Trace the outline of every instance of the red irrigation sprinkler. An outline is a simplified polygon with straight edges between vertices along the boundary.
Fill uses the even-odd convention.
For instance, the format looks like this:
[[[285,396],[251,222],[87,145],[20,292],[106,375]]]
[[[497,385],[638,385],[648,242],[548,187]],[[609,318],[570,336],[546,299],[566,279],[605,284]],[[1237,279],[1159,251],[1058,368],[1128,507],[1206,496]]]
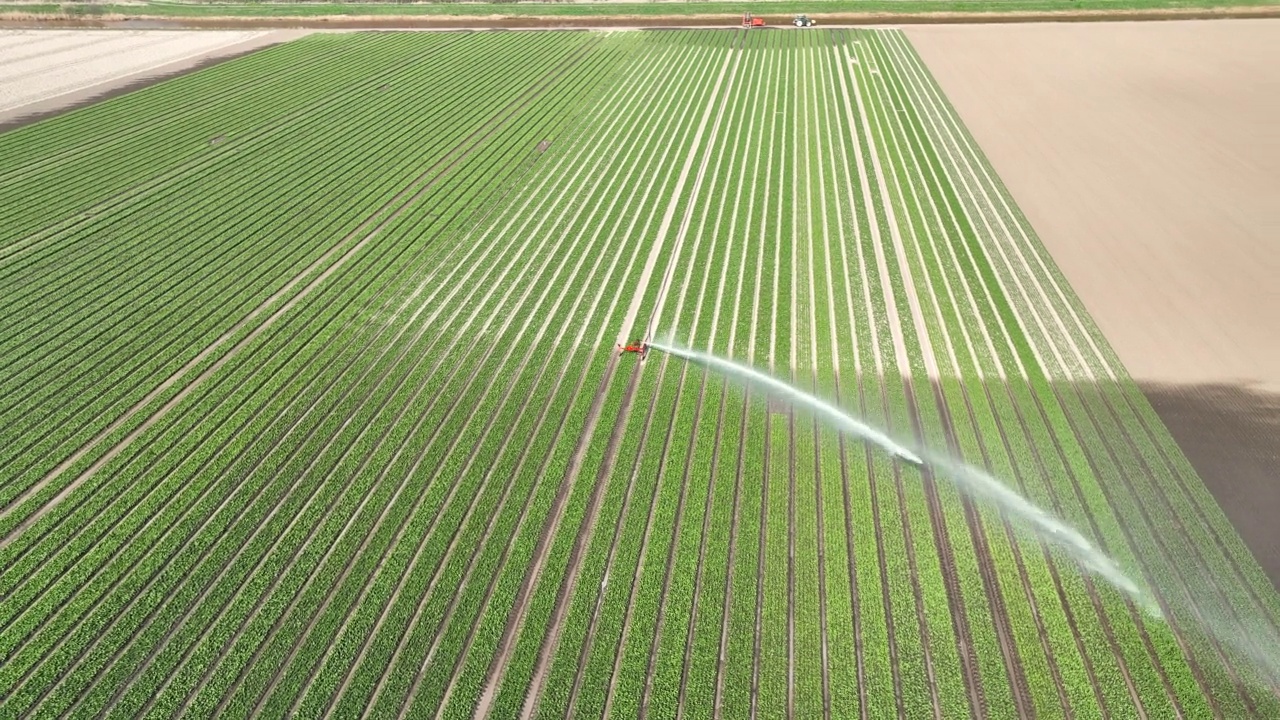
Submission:
[[[624,345],[618,345],[619,354],[627,353],[629,352],[639,354],[643,360],[647,353],[648,345],[644,342],[640,340],[633,340],[630,344]]]

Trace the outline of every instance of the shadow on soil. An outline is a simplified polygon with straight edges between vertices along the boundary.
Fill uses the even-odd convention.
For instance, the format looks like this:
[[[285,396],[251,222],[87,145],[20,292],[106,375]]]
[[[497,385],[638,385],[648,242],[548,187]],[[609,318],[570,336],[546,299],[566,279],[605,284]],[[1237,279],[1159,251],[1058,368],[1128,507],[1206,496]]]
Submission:
[[[1258,391],[1245,386],[1232,384],[1186,385],[1139,383],[1142,391],[1274,585],[1280,590],[1280,415],[1280,394]]]

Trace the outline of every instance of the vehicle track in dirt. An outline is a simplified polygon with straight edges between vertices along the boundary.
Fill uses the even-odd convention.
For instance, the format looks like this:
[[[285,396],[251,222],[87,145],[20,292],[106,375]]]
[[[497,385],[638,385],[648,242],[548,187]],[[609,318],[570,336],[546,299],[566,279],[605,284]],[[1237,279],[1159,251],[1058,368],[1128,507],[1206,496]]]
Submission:
[[[817,592],[821,644],[822,698],[824,718],[830,718],[832,713],[829,612],[827,580],[826,518],[824,509],[826,501],[822,463],[824,452],[820,425],[814,417],[812,429],[814,441],[814,486],[818,585]],[[819,92],[810,92],[813,103],[813,118],[806,126],[806,147],[810,147],[809,130],[815,126],[818,134],[827,136],[827,154],[817,163],[819,196],[818,206],[822,225],[823,267],[825,271],[825,304],[828,316],[832,358],[831,368],[838,376],[839,360],[838,345],[836,341],[835,299],[831,277],[830,231],[826,188],[825,160],[832,158],[830,116],[824,109],[827,100],[824,95],[822,106],[819,105]],[[824,392],[819,370],[818,305],[814,265],[818,262],[814,251],[812,171],[806,174],[806,193],[809,198],[808,266],[810,357],[811,390],[817,396]],[[821,78],[820,84],[825,86],[832,81],[825,63],[821,63],[821,48],[807,47],[807,77]],[[815,68],[814,54],[819,54],[820,71]],[[842,230],[837,237],[844,238]]]
[[[675,214],[675,203],[680,196],[677,192],[672,194],[672,199],[663,218],[655,244],[646,261],[645,266],[652,274],[652,267],[657,261],[657,256],[658,246],[662,245],[663,238],[666,237],[666,232],[672,219]],[[699,123],[698,133],[696,133],[694,145],[691,146],[690,153],[682,170],[681,175],[677,182],[677,190],[684,182],[691,167],[695,152],[698,147],[698,142],[696,142],[704,130],[712,105],[708,105],[703,116],[703,122]],[[594,641],[595,623],[595,619],[592,620],[582,648],[582,657],[585,657]],[[627,314],[628,318],[634,318],[639,311],[639,306],[641,299],[640,293],[632,297],[631,307],[628,307]],[[582,667],[580,663],[579,668],[579,676],[572,685],[570,696],[570,705],[571,711],[573,706],[572,703],[576,702],[577,690],[580,686],[581,674]],[[640,201],[640,206],[644,206],[653,190],[654,184],[658,178],[657,174],[653,174],[646,189],[643,197]],[[678,119],[675,120],[677,127],[684,126],[689,120],[689,114],[690,108],[686,106],[685,110],[678,114]],[[599,510],[599,506],[594,506],[588,518],[591,522],[591,529],[585,530],[594,538],[594,529],[595,517]],[[639,215],[635,215],[632,219],[625,233],[627,237],[631,237],[635,230],[637,220],[639,220]],[[648,219],[645,220],[645,227],[650,227],[657,212],[657,204],[650,211]],[[595,614],[599,613],[600,605],[603,601],[603,588],[600,588],[596,596],[596,605]],[[664,294],[665,286],[659,289],[660,295],[655,302],[655,307],[661,304],[667,298]],[[675,149],[675,145],[668,145],[662,154],[665,161],[671,150]],[[723,65],[719,78],[723,79],[723,72],[727,69],[730,56],[726,55],[726,64]],[[614,551],[610,551],[608,557],[607,568],[612,565],[614,555]],[[627,496],[625,503],[625,507],[629,507],[630,500],[631,486],[628,486]],[[664,186],[669,182],[673,168],[669,168]],[[600,331],[602,338],[598,338],[598,342],[603,340],[603,336],[605,329],[602,327]],[[652,124],[650,131],[651,132],[658,128],[658,124]],[[632,477],[631,482],[634,483],[636,470],[632,470]],[[642,177],[651,171],[647,168],[641,174]],[[614,535],[613,543],[616,544],[618,529]],[[575,568],[572,572],[576,574],[581,568]],[[623,635],[626,631],[626,619],[623,628]],[[686,138],[690,128],[686,127],[685,132]],[[657,401],[657,396],[654,396],[653,402]],[[635,261],[635,253],[632,257],[632,261]],[[641,272],[641,278],[644,278],[644,272]],[[689,64],[685,64],[685,68],[689,68]],[[645,430],[645,438],[649,431]],[[717,81],[717,92],[719,85],[719,81]],[[650,159],[650,166],[654,159]],[[607,575],[609,570],[604,570]],[[622,337],[628,337],[625,333]],[[628,607],[630,607],[630,601],[628,601]],[[662,162],[659,166],[667,163]],[[611,305],[611,315],[613,308]],[[658,192],[664,192],[662,189]],[[556,634],[558,639],[558,631]],[[608,701],[608,697],[604,699]]]
[[[583,671],[589,660],[605,599],[604,586],[596,589],[596,600],[582,647],[579,651],[577,667],[568,702],[568,714],[573,716],[577,707],[576,703],[583,683]],[[640,472],[642,452],[632,458],[625,492],[617,521],[611,535],[605,568],[606,583],[618,550],[618,540],[630,515],[636,482]],[[647,447],[660,394],[655,390],[646,409],[638,447],[642,449]],[[659,365],[657,383],[660,387],[667,368],[667,361]],[[670,439],[670,429],[663,435],[662,456],[665,461],[665,452]],[[629,594],[628,609],[635,590],[635,578],[633,573]],[[650,508],[646,516],[651,517],[656,494],[649,499]],[[619,643],[625,636],[625,619]],[[615,647],[614,656],[620,656],[620,649]],[[643,369],[639,367],[634,371],[637,377]],[[602,483],[608,478],[599,478],[597,483]],[[620,425],[625,416],[620,415]],[[591,534],[594,539],[594,526]],[[677,390],[677,402],[680,395]]]
[[[607,443],[604,460],[597,475],[588,504],[588,511],[584,517],[583,528],[578,534],[569,558],[568,566],[573,572],[566,575],[558,590],[556,608],[541,647],[521,715],[524,720],[531,719],[541,695],[541,685],[546,679],[553,653],[559,642],[559,635],[576,583],[577,571],[581,566],[583,547],[589,539],[585,528],[592,527],[598,514],[604,486],[615,461],[625,425],[624,420],[632,400],[641,369],[637,366],[632,369],[625,388],[617,417]],[[616,358],[611,358],[609,367],[598,390],[568,473],[557,497],[557,506],[552,525],[543,533],[542,552],[536,554],[540,562],[532,566],[528,576],[530,593],[546,559],[546,552],[559,528],[570,486],[580,470],[591,440],[594,435],[606,393],[617,364]]]

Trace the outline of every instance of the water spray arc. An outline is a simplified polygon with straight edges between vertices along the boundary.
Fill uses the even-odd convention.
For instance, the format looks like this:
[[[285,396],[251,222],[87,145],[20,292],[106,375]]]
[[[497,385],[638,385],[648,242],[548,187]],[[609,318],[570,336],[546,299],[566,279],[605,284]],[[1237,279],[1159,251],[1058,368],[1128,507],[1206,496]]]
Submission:
[[[812,413],[833,428],[861,439],[910,464],[931,468],[935,474],[949,479],[963,492],[972,497],[994,504],[1010,518],[1043,540],[1063,550],[1087,570],[1101,577],[1130,597],[1152,617],[1163,618],[1163,613],[1153,597],[1134,582],[1113,561],[1073,528],[1052,516],[985,471],[956,459],[921,448],[912,450],[883,432],[850,415],[834,405],[753,368],[710,354],[657,341],[649,341],[648,347],[713,369],[745,385],[759,387]]]

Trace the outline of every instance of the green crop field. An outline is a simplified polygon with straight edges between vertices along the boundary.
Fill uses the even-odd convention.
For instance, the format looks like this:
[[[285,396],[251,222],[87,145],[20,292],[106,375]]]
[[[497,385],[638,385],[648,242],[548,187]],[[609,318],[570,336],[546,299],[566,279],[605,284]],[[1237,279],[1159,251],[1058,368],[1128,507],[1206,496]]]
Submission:
[[[0,135],[0,717],[230,717],[1071,718],[1280,717],[1280,676],[1249,659],[1273,648],[1280,598],[1079,302],[905,36],[897,30],[727,31],[316,34]],[[898,439],[979,465],[1093,541],[1160,601],[1151,612],[998,509],[963,495],[942,471],[907,464],[772,397],[666,353],[619,354],[615,343],[657,335],[758,368],[830,400]]]

